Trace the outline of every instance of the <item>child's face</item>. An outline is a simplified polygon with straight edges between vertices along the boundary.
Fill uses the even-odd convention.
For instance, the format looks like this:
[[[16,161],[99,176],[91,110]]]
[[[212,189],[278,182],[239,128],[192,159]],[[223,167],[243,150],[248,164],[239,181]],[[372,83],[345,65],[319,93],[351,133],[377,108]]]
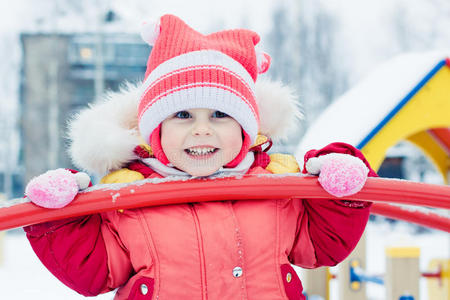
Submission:
[[[193,176],[208,176],[212,174],[235,158],[239,153],[242,147],[242,133],[240,125],[231,117],[221,112],[209,109],[200,108],[181,111],[169,117],[161,123],[161,146],[169,161],[177,168],[188,173]]]

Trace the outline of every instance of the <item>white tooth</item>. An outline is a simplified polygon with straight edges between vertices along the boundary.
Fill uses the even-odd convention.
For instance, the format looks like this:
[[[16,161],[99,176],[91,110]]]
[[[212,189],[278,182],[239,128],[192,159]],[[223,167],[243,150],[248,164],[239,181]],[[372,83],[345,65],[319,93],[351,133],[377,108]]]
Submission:
[[[192,148],[188,149],[189,153],[193,155],[203,155],[208,154],[214,152],[215,148]]]

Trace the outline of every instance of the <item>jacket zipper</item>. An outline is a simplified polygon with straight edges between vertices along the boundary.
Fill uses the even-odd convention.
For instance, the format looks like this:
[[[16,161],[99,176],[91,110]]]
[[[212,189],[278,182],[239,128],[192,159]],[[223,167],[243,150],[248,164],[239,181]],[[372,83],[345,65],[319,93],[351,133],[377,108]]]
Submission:
[[[199,253],[200,267],[201,282],[202,288],[201,287],[202,293],[202,299],[206,300],[207,298],[207,293],[206,270],[204,252],[202,236],[199,220],[194,204],[190,203],[189,205],[191,209],[191,213],[192,213],[195,225],[196,232],[198,244]]]

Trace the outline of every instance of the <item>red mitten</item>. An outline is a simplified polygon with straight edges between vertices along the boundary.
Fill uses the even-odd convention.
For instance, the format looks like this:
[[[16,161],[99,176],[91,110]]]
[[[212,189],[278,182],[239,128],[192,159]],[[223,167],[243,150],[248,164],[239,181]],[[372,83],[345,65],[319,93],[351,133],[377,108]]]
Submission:
[[[368,176],[369,170],[362,160],[351,155],[338,153],[332,153],[310,158],[306,163],[306,171],[312,175],[319,175],[318,181],[325,190],[332,195],[340,197],[352,195],[360,191],[366,182]]]
[[[86,188],[89,184],[90,180],[88,175],[82,172],[74,174],[70,171],[65,169],[55,169],[57,170],[52,170],[34,178],[27,184],[25,191],[25,195],[34,203],[39,206],[47,208],[60,208],[69,204],[75,197],[80,189]]]

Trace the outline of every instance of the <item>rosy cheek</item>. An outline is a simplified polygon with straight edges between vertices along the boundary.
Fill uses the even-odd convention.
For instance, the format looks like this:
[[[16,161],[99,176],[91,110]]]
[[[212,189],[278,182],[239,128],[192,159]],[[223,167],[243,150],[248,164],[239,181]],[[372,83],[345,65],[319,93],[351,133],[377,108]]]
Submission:
[[[176,145],[177,138],[176,133],[177,133],[176,128],[169,123],[167,124],[163,123],[161,129],[161,145],[164,151],[166,150],[170,150],[172,148]]]

